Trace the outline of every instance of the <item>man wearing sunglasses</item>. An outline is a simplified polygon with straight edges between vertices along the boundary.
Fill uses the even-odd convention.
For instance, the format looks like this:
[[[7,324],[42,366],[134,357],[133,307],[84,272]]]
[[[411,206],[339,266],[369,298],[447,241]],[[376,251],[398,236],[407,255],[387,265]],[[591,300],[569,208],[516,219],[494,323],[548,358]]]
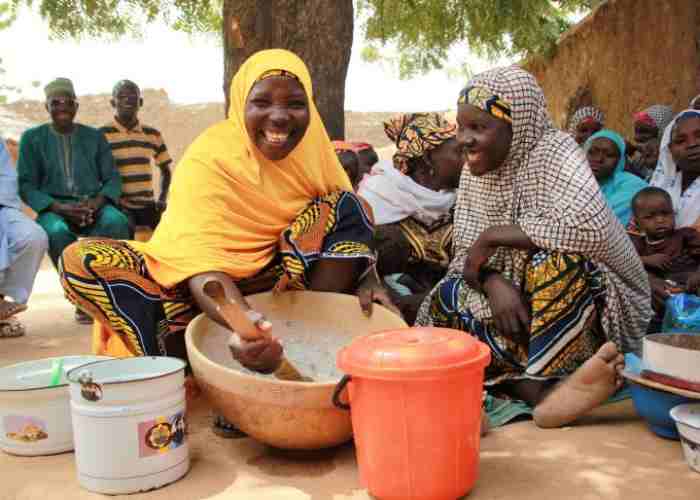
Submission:
[[[145,226],[153,230],[159,222],[165,206],[171,178],[170,166],[172,161],[160,132],[156,129],[141,123],[137,115],[144,102],[137,84],[129,80],[120,80],[113,88],[111,104],[115,112],[114,120],[100,129],[111,146],[117,167],[122,177],[122,196],[120,202],[120,208],[129,218],[133,239],[133,234],[137,226]],[[160,193],[157,201],[154,195],[153,170],[155,166],[160,170]]]
[[[18,163],[19,188],[21,197],[37,214],[37,223],[46,231],[49,241],[49,254],[57,269],[62,251],[80,236],[106,237],[116,239],[127,239],[129,235],[128,219],[117,207],[122,191],[120,175],[115,165],[111,149],[103,134],[96,129],[74,122],[78,107],[72,82],[65,78],[58,78],[45,86],[46,106],[52,122],[28,130],[21,136]],[[76,309],[76,321],[86,324],[92,320],[81,311]]]

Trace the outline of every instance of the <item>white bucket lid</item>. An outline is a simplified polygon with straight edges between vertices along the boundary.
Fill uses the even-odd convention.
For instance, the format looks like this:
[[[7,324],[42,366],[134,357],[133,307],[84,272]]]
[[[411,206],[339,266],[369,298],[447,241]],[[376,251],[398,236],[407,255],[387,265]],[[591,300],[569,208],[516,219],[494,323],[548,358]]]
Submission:
[[[72,356],[54,357],[19,363],[0,368],[0,392],[11,391],[29,391],[45,389],[53,389],[67,386],[68,382],[66,376],[67,372],[82,365],[112,359],[104,356],[80,355]],[[54,376],[58,376],[58,384],[50,385]]]
[[[72,383],[79,383],[82,372],[88,372],[92,382],[103,385],[149,380],[171,375],[185,369],[186,364],[183,360],[173,357],[155,356],[139,357],[112,359],[95,362],[72,369],[67,374],[68,381]]]

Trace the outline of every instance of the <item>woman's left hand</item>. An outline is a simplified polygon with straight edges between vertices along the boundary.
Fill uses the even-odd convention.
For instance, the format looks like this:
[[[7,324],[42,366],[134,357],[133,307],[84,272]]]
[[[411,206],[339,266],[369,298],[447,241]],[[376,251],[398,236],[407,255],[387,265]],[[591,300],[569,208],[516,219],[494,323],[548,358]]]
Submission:
[[[389,293],[383,285],[379,283],[372,272],[365,277],[358,287],[357,294],[361,309],[366,317],[371,317],[373,310],[373,304],[377,302],[399,316],[401,316],[401,312],[395,305],[390,297]]]

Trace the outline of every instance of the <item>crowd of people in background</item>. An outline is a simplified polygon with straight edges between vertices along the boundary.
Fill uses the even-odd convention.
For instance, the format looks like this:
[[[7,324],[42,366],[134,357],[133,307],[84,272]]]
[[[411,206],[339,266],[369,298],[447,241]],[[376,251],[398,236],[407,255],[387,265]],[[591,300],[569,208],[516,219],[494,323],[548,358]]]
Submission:
[[[456,125],[437,113],[404,113],[384,123],[384,129],[395,150],[391,159],[380,160],[371,144],[330,140],[313,102],[310,77],[302,60],[287,51],[271,50],[252,55],[232,80],[229,118],[207,130],[190,146],[172,176],[172,162],[161,133],[137,119],[143,101],[137,84],[124,79],[112,91],[113,121],[98,130],[75,122],[79,104],[71,81],[60,77],[46,86],[46,108],[52,121],[22,134],[16,171],[3,145],[0,156],[0,337],[22,334],[14,315],[24,311],[43,252],[47,249],[79,322],[94,322],[99,353],[115,355],[171,355],[187,358],[182,334],[189,321],[201,311],[222,323],[215,304],[201,290],[205,280],[219,279],[229,295],[246,306],[245,295],[268,290],[305,289],[356,294],[368,315],[375,301],[395,310],[411,325],[433,325],[467,331],[490,346],[493,359],[485,374],[488,393],[529,406],[538,426],[564,426],[613,395],[620,387],[618,372],[624,352],[638,352],[646,331],[659,328],[666,298],[679,291],[696,293],[700,286],[700,110],[700,97],[674,117],[671,106],[655,105],[633,115],[634,137],[630,142],[606,127],[604,111],[589,105],[575,111],[565,132],[556,128],[548,116],[544,94],[532,76],[518,67],[497,68],[474,77],[458,96]],[[274,337],[242,345],[236,356],[247,366],[263,371],[274,369],[283,349]],[[136,227],[155,229],[149,241],[134,241]],[[37,214],[35,222],[21,212],[20,198]],[[222,436],[235,430],[220,418],[215,424]],[[159,197],[154,195],[154,169],[160,169]],[[261,316],[259,328],[270,328]]]

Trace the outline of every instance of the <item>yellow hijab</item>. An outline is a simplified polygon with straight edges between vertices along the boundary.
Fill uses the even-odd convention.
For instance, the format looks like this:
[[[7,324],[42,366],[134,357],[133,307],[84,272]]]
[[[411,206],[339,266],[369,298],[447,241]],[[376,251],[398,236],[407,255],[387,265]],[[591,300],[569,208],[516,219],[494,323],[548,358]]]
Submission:
[[[236,280],[253,276],[268,264],[275,256],[280,235],[313,199],[337,190],[353,191],[350,182],[338,160],[313,100],[312,84],[308,70],[302,60],[291,52],[276,49],[257,52],[244,63],[234,77],[231,85],[229,118],[209,128],[190,145],[175,171],[170,191],[168,207],[150,241],[146,243],[130,242],[133,247],[145,254],[148,271],[161,286],[169,288],[197,274],[213,271],[224,272]],[[244,123],[244,108],[249,93],[259,77],[270,70],[285,70],[295,75],[304,87],[309,100],[310,124],[302,140],[286,158],[276,162],[266,159],[249,138]]]

